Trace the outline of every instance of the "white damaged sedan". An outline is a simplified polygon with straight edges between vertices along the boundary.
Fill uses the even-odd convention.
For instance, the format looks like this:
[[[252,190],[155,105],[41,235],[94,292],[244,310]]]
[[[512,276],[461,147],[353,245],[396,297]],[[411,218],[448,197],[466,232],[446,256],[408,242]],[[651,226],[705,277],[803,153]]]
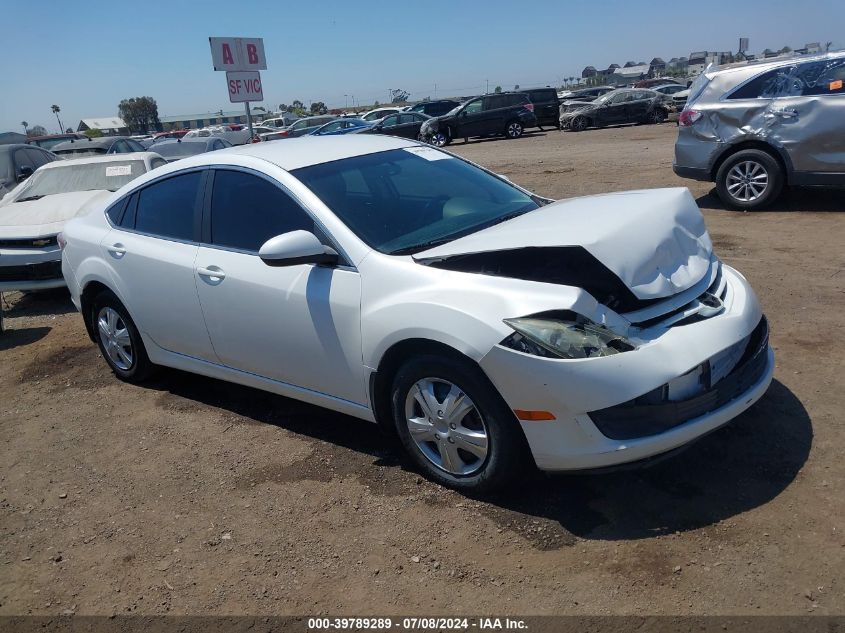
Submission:
[[[140,177],[101,204],[100,210],[66,225],[63,272],[90,334],[117,376],[132,383],[145,379],[156,365],[165,365],[282,394],[377,423],[398,436],[412,461],[432,479],[461,490],[490,490],[515,480],[526,464],[553,471],[601,468],[640,460],[676,449],[730,421],[764,395],[775,364],[761,307],[745,277],[716,258],[699,209],[686,189],[635,191],[553,202],[539,197],[463,159],[437,149],[391,137],[349,135],[254,145],[195,156]]]

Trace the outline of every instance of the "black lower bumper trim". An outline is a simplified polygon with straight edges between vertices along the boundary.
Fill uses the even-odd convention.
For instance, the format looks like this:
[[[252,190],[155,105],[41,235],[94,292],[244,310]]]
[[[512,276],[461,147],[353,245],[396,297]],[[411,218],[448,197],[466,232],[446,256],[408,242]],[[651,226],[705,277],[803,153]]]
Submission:
[[[0,266],[0,282],[38,281],[58,279],[62,279],[61,261],[50,261],[34,264],[6,266]]]
[[[613,440],[628,440],[657,435],[724,406],[740,396],[757,383],[766,370],[768,343],[768,326],[764,316],[748,338],[744,353],[732,371],[720,381],[703,392],[689,399],[675,402],[667,401],[656,403],[646,400],[645,396],[611,407],[588,413],[591,419],[602,434]]]

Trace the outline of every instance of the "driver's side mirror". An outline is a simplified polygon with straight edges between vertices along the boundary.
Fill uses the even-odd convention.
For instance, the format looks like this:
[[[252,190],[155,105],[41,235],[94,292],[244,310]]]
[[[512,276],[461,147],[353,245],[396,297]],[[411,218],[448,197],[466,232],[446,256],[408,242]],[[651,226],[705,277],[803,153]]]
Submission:
[[[333,249],[322,244],[314,234],[304,230],[296,230],[273,237],[263,244],[258,253],[263,262],[269,266],[278,267],[311,264],[330,266],[336,265],[339,260],[338,253]]]
[[[27,165],[24,165],[19,168],[18,182],[22,182],[28,178],[32,175],[34,171],[32,167]]]

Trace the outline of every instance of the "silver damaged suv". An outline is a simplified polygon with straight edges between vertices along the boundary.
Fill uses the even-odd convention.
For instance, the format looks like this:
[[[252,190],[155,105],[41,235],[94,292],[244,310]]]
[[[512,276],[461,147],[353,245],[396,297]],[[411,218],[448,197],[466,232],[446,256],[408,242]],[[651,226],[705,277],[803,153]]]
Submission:
[[[698,77],[691,87],[687,103],[679,118],[679,134],[675,147],[674,172],[682,177],[715,182],[719,196],[730,207],[747,210],[758,209],[774,201],[786,185],[845,185],[845,51],[821,55],[798,57],[732,66],[709,68]]]

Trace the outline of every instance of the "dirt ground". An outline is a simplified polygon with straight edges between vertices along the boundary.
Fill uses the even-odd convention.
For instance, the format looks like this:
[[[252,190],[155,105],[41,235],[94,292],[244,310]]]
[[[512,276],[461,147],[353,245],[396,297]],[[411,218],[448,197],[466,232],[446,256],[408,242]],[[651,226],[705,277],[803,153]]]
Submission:
[[[749,277],[769,316],[777,362],[775,380],[766,396],[747,413],[676,457],[644,470],[606,474],[528,477],[517,494],[477,501],[438,487],[405,468],[373,425],[272,395],[168,370],[144,388],[122,384],[108,371],[65,294],[6,295],[7,331],[0,345],[0,614],[451,614],[845,614],[845,459],[845,382],[843,378],[845,293],[845,191],[794,190],[771,211],[746,214],[723,210],[708,184],[680,180],[671,171],[674,124],[570,133],[535,133],[515,141],[494,140],[455,144],[451,149],[547,196],[558,198],[625,189],[688,185],[702,206],[719,256]]]

